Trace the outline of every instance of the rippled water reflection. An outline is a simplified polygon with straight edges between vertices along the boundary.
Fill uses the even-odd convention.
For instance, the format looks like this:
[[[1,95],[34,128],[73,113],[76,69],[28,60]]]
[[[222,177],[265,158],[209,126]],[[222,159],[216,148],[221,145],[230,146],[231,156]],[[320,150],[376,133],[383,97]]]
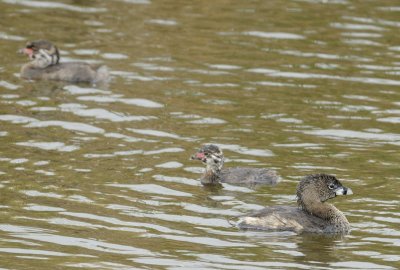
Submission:
[[[0,268],[5,269],[79,268],[90,269],[166,269],[189,268],[214,269],[384,269],[398,269],[400,261],[398,148],[400,144],[400,93],[399,3],[395,1],[327,1],[311,0],[299,1],[201,2],[133,0],[91,1],[1,1],[0,47],[3,55],[0,67],[0,209]],[[335,199],[334,204],[345,213],[354,229],[346,236],[297,235],[286,232],[260,232],[240,231],[230,225],[240,216],[268,205],[295,205],[294,192],[297,182],[303,175],[316,172],[332,173],[354,190],[354,196]],[[62,60],[106,64],[111,70],[112,80],[108,86],[72,85],[54,82],[28,82],[18,78],[20,66],[27,60],[15,53],[27,40],[46,38],[55,42],[61,50]],[[197,180],[202,172],[202,165],[189,160],[190,155],[204,142],[218,143],[224,150],[228,166],[250,166],[275,168],[283,179],[280,185],[255,189],[226,185],[221,189],[204,189]]]

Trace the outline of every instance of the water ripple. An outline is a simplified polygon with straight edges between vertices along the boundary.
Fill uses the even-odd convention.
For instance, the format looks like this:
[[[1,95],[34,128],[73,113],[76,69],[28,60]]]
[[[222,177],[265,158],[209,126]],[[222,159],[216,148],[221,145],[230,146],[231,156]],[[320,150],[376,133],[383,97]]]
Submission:
[[[0,83],[0,87],[3,87],[10,90],[15,90],[19,88],[20,88],[20,86],[13,84],[3,80],[1,80]],[[1,36],[1,32],[0,34]]]
[[[146,228],[158,231],[164,233],[186,234],[184,232],[179,230],[175,230],[162,226],[154,224],[139,222],[124,221],[119,219],[110,217],[97,215],[88,213],[67,212],[63,212],[60,214],[75,217],[109,223],[109,224],[123,226],[127,227],[131,227]],[[106,208],[112,209],[123,210],[127,210],[127,207],[122,206],[118,205],[110,205]],[[138,211],[136,209],[132,211]]]
[[[216,144],[223,149],[227,149],[234,152],[241,154],[248,155],[263,157],[269,157],[274,156],[273,152],[269,150],[265,149],[250,149],[246,147],[238,145],[232,144]]]
[[[253,31],[249,31],[241,33],[245,35],[258,37],[270,39],[304,39],[305,37],[301,35],[297,34],[290,33],[276,32],[271,32]]]
[[[153,253],[145,249],[129,246],[117,244],[109,243],[103,241],[97,240],[92,240],[83,238],[64,236],[53,234],[41,232],[38,228],[19,226],[4,224],[0,225],[0,230],[8,233],[14,237],[28,239],[32,240],[36,240],[40,242],[46,242],[56,244],[63,246],[70,246],[105,252],[119,254],[140,255],[142,256],[146,254],[151,256]]]
[[[78,257],[82,256],[86,257],[88,255],[76,254],[71,254],[59,252],[45,250],[35,249],[31,249],[13,248],[0,248],[0,252],[17,254],[36,255],[55,256],[78,256]]]
[[[388,79],[377,78],[365,77],[343,77],[334,75],[322,74],[311,73],[289,72],[285,72],[277,70],[272,69],[260,68],[254,68],[247,70],[248,72],[265,74],[263,75],[274,77],[294,78],[301,79],[329,79],[346,81],[350,81],[363,83],[370,84],[393,85],[397,86],[400,85],[400,81],[396,80]]]
[[[128,99],[130,98],[123,98],[122,99],[120,95],[111,95],[109,96],[81,96],[77,98],[78,100],[87,101],[92,101],[100,103],[109,103],[118,102],[130,105],[141,106],[139,107],[156,108],[161,108],[165,106],[161,104],[147,99],[134,98]]]
[[[114,122],[139,121],[143,121],[147,120],[158,119],[153,116],[143,116],[129,115],[125,115],[121,113],[113,112],[100,108],[86,109],[86,106],[79,104],[75,104],[71,103],[69,104],[63,104],[59,105],[62,111],[71,112],[76,115],[86,117],[94,117],[98,119],[103,119],[108,120]]]
[[[340,268],[341,269],[396,269],[392,267],[379,264],[372,263],[360,261],[342,261],[344,262],[340,262],[330,263],[331,266]]]
[[[126,129],[137,134],[148,135],[158,137],[160,137],[176,139],[188,141],[193,141],[193,139],[191,138],[182,137],[176,134],[167,132],[149,129],[140,129],[128,128]]]
[[[9,4],[16,4],[25,6],[29,7],[40,8],[65,9],[64,10],[79,12],[86,13],[93,13],[104,12],[108,10],[105,8],[80,7],[72,5],[62,3],[48,2],[44,1],[22,0],[2,0],[2,2]]]
[[[151,176],[156,180],[159,181],[163,181],[168,182],[179,183],[194,186],[200,186],[200,182],[192,179],[181,177],[173,177],[162,175],[157,175],[159,174]]]
[[[144,193],[156,194],[170,196],[186,197],[190,197],[193,195],[192,194],[175,190],[158,185],[154,184],[140,184],[136,185],[122,184],[108,184],[108,186],[123,188],[128,189],[139,192]]]
[[[331,26],[335,28],[353,30],[364,30],[379,31],[383,31],[387,30],[385,28],[374,25],[363,24],[359,24],[341,23],[331,23]]]
[[[367,140],[371,140],[380,141],[388,143],[395,142],[399,142],[400,140],[400,135],[398,134],[382,133],[373,133],[358,131],[347,130],[333,129],[320,129],[322,130],[302,131],[303,133],[313,135],[320,136],[337,139],[340,138],[350,138]]]
[[[82,132],[87,133],[99,133],[101,134],[105,132],[104,129],[96,127],[92,125],[77,122],[57,121],[34,121],[24,126],[26,127],[35,128],[39,128],[55,126],[63,128],[67,130]]]
[[[28,141],[26,142],[22,142],[14,143],[17,145],[37,148],[45,150],[53,150],[63,152],[69,152],[74,151],[79,149],[79,147],[78,146],[70,145],[65,145],[64,143],[60,142],[40,142],[32,141]]]
[[[77,95],[94,94],[111,94],[111,92],[109,91],[92,88],[81,87],[74,85],[69,85],[62,88],[65,90],[69,93],[73,95]]]

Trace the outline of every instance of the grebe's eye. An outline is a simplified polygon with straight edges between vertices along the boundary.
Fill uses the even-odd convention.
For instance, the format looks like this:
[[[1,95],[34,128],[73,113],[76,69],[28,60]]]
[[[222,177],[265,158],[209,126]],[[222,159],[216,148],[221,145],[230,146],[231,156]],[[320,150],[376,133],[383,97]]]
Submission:
[[[334,189],[335,185],[333,184],[329,184],[328,187],[330,190]]]

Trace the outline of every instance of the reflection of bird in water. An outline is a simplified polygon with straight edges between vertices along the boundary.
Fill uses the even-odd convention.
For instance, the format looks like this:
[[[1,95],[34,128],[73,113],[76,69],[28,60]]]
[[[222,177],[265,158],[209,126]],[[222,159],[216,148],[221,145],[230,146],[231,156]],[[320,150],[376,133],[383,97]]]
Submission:
[[[328,267],[330,263],[334,263],[339,262],[344,260],[341,258],[337,251],[338,247],[343,240],[345,242],[346,236],[342,234],[332,234],[328,235],[314,234],[304,234],[299,237],[295,237],[294,241],[297,245],[296,251],[303,255],[295,257],[299,263],[310,262],[318,262],[318,266],[322,267],[326,265],[321,265],[321,262],[327,264],[326,267]]]
[[[201,179],[201,183],[204,185],[217,185],[220,183],[226,183],[244,185],[252,186],[265,184],[268,185],[279,183],[279,178],[274,170],[262,168],[249,168],[243,167],[227,168],[223,168],[224,160],[224,156],[222,151],[218,146],[211,144],[205,144],[190,158],[193,160],[201,160],[206,166],[206,170]]]
[[[350,229],[350,225],[344,214],[330,204],[324,202],[339,195],[348,195],[352,194],[351,189],[344,187],[334,176],[323,174],[308,175],[300,181],[297,188],[297,200],[299,208],[287,206],[278,206],[268,207],[248,217],[241,218],[237,225],[241,228],[250,229],[273,230],[302,232],[321,233],[347,233]]]
[[[86,82],[93,83],[106,82],[109,76],[107,66],[93,66],[86,63],[77,62],[59,63],[60,57],[58,49],[51,42],[44,40],[38,40],[36,41],[28,42],[25,48],[21,49],[20,52],[29,56],[32,61],[24,65],[21,69],[21,77],[27,79],[37,80],[41,79],[46,80],[53,80],[73,82]]]

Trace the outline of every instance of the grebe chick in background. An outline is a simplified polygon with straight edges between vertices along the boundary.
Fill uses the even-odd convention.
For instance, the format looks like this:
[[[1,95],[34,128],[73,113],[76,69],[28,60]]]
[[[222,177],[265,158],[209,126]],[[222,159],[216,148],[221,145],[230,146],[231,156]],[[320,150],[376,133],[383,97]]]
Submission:
[[[231,168],[223,168],[224,162],[224,156],[222,150],[217,145],[211,144],[204,144],[194,155],[190,156],[192,160],[200,160],[207,166],[204,173],[200,180],[203,185],[217,185],[221,183],[225,183],[254,186],[255,185],[271,185],[279,182],[279,178],[275,171],[270,169],[260,168],[237,167]]]
[[[20,73],[22,78],[32,80],[54,80],[70,82],[74,83],[85,82],[93,83],[106,82],[109,76],[107,67],[103,65],[99,66],[90,65],[86,63],[78,62],[72,62],[60,63],[60,56],[58,48],[50,42],[46,40],[35,40],[37,41],[28,42],[25,48],[19,50],[19,52],[27,55],[31,61],[23,66]]]

